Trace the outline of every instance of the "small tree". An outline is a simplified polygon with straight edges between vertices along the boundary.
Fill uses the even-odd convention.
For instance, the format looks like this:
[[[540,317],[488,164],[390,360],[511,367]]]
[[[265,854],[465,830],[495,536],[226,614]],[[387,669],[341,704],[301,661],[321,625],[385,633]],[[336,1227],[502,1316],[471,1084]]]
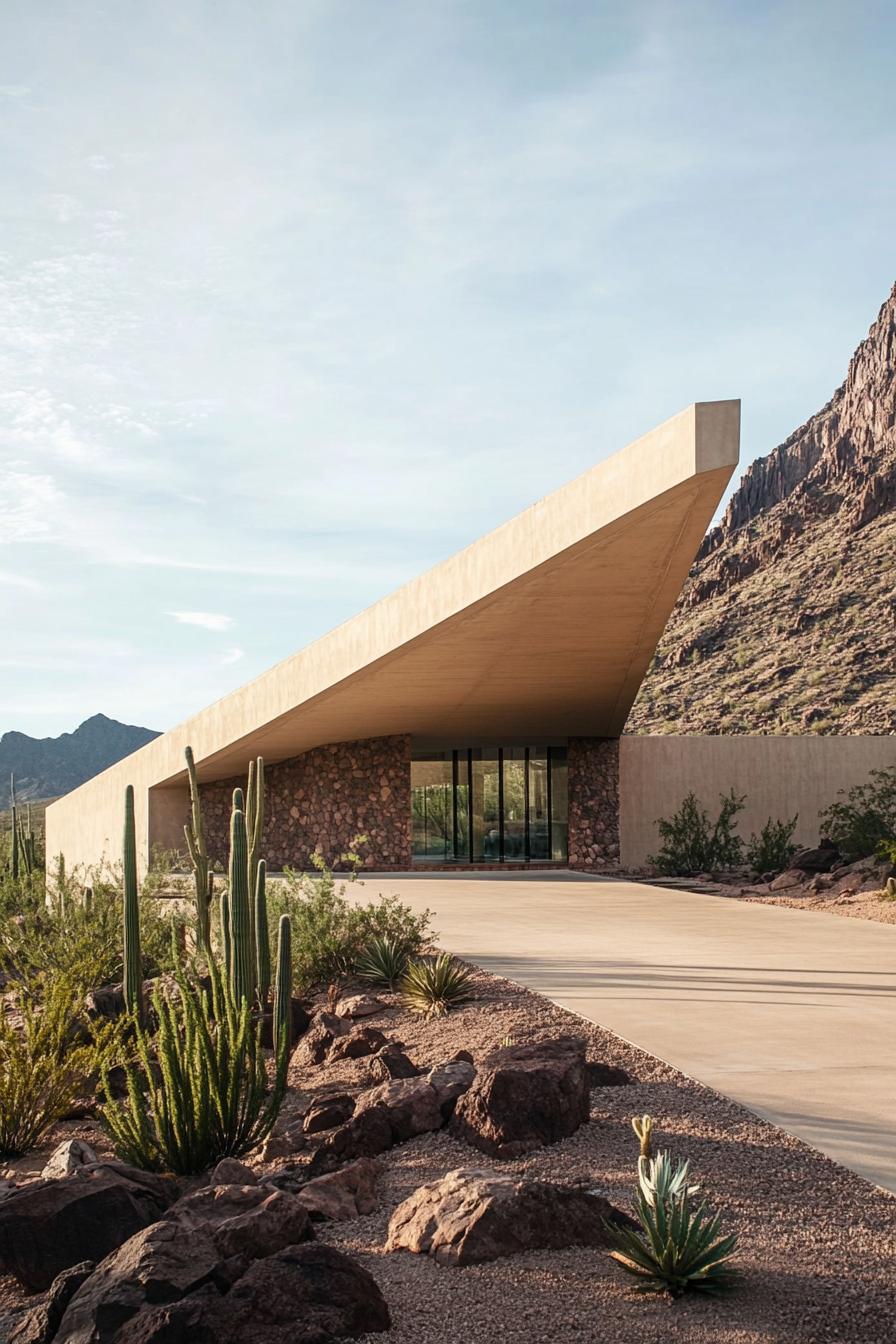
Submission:
[[[744,808],[745,796],[737,796],[732,788],[729,793],[720,795],[720,811],[714,824],[692,791],[686,796],[679,810],[670,818],[659,818],[656,823],[663,843],[658,854],[649,858],[650,863],[666,876],[692,876],[698,873],[733,867],[742,861],[743,843],[735,828],[735,817]]]
[[[781,872],[787,867],[797,848],[792,841],[798,817],[797,813],[792,819],[785,821],[769,818],[758,835],[752,833],[747,849],[747,860],[754,875],[759,876],[766,873]]]
[[[839,791],[838,798],[845,798],[845,802],[836,802],[819,813],[822,834],[828,836],[847,855],[855,859],[873,855],[879,843],[896,835],[896,766],[887,769],[871,771],[868,783]]]

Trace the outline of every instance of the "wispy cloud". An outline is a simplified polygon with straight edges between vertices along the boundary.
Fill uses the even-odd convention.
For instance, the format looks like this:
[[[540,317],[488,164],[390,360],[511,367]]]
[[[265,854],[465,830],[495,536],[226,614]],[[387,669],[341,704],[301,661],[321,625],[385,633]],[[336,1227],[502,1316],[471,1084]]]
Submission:
[[[195,611],[170,611],[165,614],[171,615],[179,624],[195,626],[215,632],[222,632],[228,630],[233,624],[233,618],[227,615],[219,613]]]
[[[221,659],[221,664],[224,666],[232,665],[240,661],[244,656],[244,650],[238,647],[234,647],[227,650]]]

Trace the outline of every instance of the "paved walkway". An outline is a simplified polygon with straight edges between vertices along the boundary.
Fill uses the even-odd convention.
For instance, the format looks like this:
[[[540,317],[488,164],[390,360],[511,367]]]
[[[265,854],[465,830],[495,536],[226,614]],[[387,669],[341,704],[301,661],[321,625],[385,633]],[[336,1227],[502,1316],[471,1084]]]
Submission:
[[[618,1034],[731,1097],[877,1183],[896,1192],[896,926],[766,906],[619,881],[544,873],[503,877],[467,875],[368,878],[367,891],[395,892],[416,908],[431,907],[442,945],[494,972],[517,981]]]

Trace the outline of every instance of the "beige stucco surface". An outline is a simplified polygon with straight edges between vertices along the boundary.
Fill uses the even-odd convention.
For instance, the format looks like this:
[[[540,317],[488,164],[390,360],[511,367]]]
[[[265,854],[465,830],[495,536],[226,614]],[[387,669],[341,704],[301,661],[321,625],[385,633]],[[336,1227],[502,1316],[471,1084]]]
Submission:
[[[745,809],[738,818],[738,827],[745,839],[762,828],[769,817],[784,819],[799,814],[794,838],[801,845],[814,845],[819,839],[818,812],[836,800],[837,791],[868,782],[870,770],[896,766],[896,738],[889,736],[748,736],[726,737],[664,735],[623,737],[620,743],[620,857],[623,868],[640,869],[660,845],[655,819],[675,813],[687,793],[693,791],[713,818],[718,813],[719,795],[733,787],[738,795],[746,795]]]
[[[892,1119],[896,1092],[896,927],[812,912],[771,907],[626,882],[574,875],[503,877],[458,875],[369,880],[359,894],[365,900],[377,891],[394,892],[417,909],[431,908],[442,947],[535,990],[616,1033],[731,1097],[876,1183],[896,1191],[896,1129]],[[654,1117],[663,1140],[663,1115]]]
[[[693,405],[505,524],[57,802],[47,812],[47,853],[64,853],[69,864],[92,863],[117,849],[124,786],[133,783],[137,797],[138,848],[144,860],[150,845],[178,845],[183,802],[185,745],[192,745],[202,779],[225,778],[244,771],[249,758],[260,753],[271,763],[328,742],[404,733],[426,740],[542,740],[574,734],[610,736],[619,733],[666,621],[738,457],[740,403],[725,401]]]

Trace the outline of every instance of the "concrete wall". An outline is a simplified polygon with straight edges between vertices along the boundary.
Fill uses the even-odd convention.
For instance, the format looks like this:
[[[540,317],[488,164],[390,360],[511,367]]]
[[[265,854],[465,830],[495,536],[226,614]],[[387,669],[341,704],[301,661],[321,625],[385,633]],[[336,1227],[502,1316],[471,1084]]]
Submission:
[[[801,845],[815,844],[819,837],[818,812],[835,800],[838,791],[867,781],[870,770],[896,766],[896,736],[686,736],[623,736],[620,745],[620,862],[625,869],[641,868],[660,845],[655,821],[676,811],[687,793],[693,791],[712,814],[718,806],[718,795],[733,788],[747,799],[739,820],[739,829],[745,838],[762,827],[769,816],[784,819],[799,814],[794,840]]]

